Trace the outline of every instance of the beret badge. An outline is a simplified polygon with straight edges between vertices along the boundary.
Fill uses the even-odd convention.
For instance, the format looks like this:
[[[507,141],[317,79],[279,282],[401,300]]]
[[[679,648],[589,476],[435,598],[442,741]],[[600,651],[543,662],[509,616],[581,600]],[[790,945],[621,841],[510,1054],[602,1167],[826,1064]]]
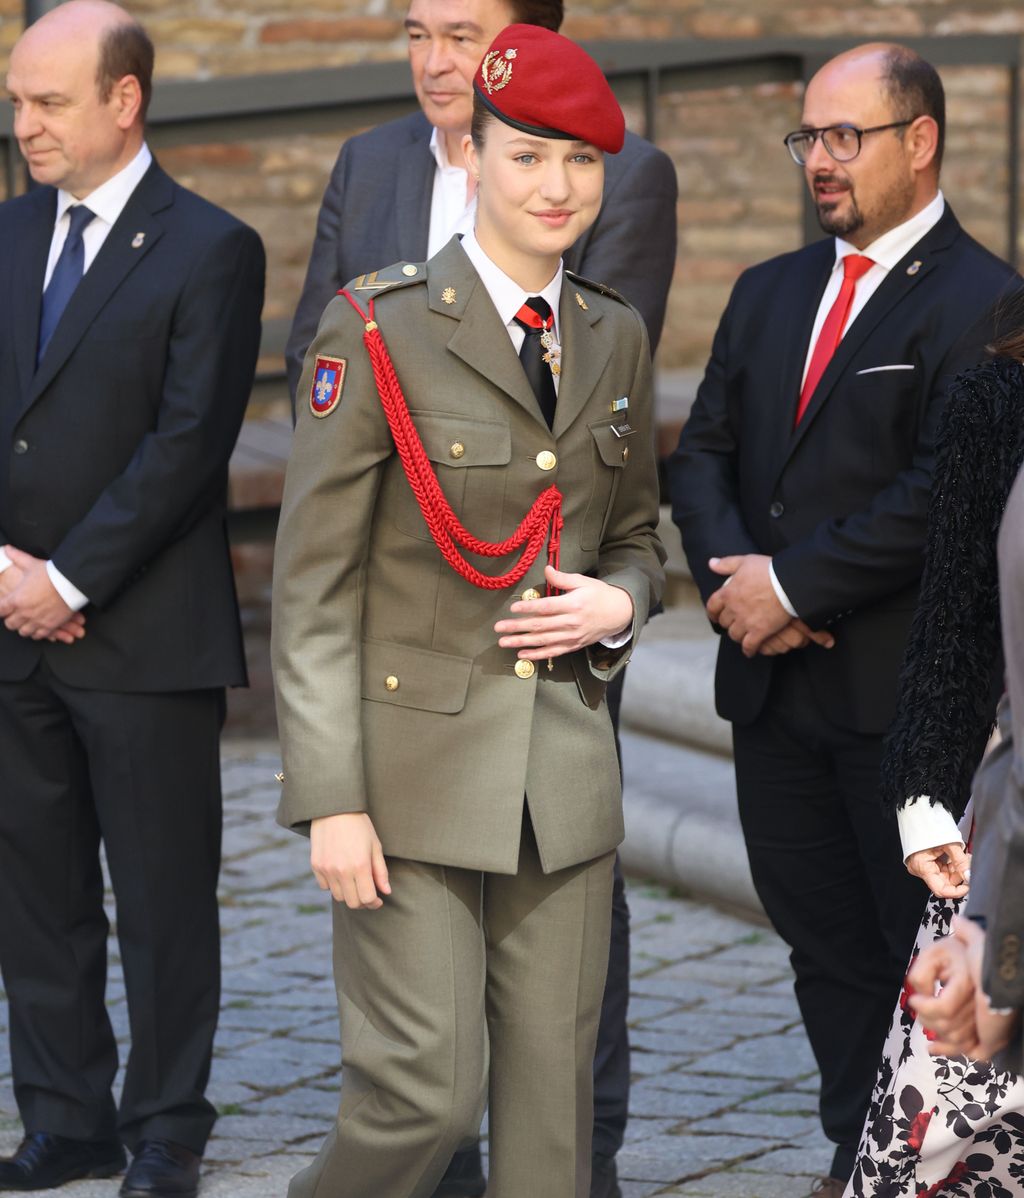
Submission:
[[[512,47],[503,52],[494,50],[490,51],[485,57],[481,66],[481,77],[489,95],[501,90],[511,82],[513,66],[513,61],[517,55],[517,51]]]

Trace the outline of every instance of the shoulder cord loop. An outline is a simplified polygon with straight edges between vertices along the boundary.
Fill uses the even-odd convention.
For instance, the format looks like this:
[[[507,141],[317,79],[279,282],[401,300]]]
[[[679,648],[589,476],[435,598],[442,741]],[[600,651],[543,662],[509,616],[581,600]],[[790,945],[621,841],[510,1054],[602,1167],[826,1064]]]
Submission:
[[[514,585],[523,578],[538,556],[547,534],[547,563],[559,569],[560,538],[564,522],[561,512],[562,495],[554,485],[548,486],[537,498],[512,535],[500,543],[483,542],[465,529],[447,501],[411,417],[388,351],[373,315],[374,299],[370,300],[365,314],[351,294],[344,290],[339,293],[346,298],[364,322],[364,342],[367,348],[378,392],[399,457],[429,531],[442,555],[455,572],[477,587],[496,590]],[[495,576],[484,574],[463,556],[459,548],[489,558],[503,557],[522,547],[523,551],[517,563],[503,575]],[[548,583],[547,594],[553,594],[553,588]]]

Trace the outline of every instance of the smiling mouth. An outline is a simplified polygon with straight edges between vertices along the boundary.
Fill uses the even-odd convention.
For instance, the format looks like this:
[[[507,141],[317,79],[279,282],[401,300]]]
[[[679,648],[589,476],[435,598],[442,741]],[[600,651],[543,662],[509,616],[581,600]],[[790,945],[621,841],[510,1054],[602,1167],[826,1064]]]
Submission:
[[[563,223],[574,215],[574,210],[569,210],[560,209],[558,210],[542,210],[531,213],[539,219],[552,224],[559,223]]]
[[[815,198],[820,201],[834,201],[851,190],[849,185],[832,179],[815,180],[813,187]]]

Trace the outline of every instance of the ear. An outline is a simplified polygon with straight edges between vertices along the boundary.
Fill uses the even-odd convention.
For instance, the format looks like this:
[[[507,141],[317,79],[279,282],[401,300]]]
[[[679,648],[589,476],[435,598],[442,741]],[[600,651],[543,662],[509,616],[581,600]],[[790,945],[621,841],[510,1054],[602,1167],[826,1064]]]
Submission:
[[[938,147],[938,124],[931,116],[920,116],[906,130],[905,139],[914,170],[920,172],[927,170],[934,162]]]
[[[133,75],[126,75],[116,82],[112,89],[109,103],[114,107],[118,127],[125,131],[132,127],[138,120],[142,102],[141,87],[137,78]]]
[[[470,135],[466,133],[462,140],[462,149],[470,175],[474,179],[479,181],[480,170],[477,149]]]

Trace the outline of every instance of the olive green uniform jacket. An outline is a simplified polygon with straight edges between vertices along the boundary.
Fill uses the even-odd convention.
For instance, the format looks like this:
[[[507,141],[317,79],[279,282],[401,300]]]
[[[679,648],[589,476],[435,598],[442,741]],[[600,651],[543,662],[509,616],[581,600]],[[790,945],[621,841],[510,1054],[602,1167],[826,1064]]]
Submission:
[[[566,275],[559,312],[562,366],[554,428],[548,430],[504,325],[457,239],[423,266],[401,265],[356,280],[350,288],[364,310],[370,299],[419,435],[456,515],[481,540],[501,541],[513,532],[540,492],[553,482],[564,495],[561,570],[595,575],[629,592],[635,612],[632,641],[618,652],[597,645],[517,676],[515,651],[499,648],[493,627],[524,590],[544,590],[544,551],[515,590],[481,590],[455,573],[435,546],[397,456],[362,339],[364,323],[343,296],[330,302],[307,357],[299,390],[297,428],[287,474],[275,559],[272,651],[285,779],[278,820],[303,832],[314,817],[368,811],[387,855],[498,873],[516,872],[525,794],[545,873],[591,859],[612,849],[623,837],[619,772],[603,691],[606,683],[624,664],[661,586],[664,552],[656,534],[658,495],[651,424],[650,358],[646,333],[637,312],[613,294]],[[314,417],[309,401],[317,355],[346,359],[341,403],[327,416]],[[475,561],[486,574],[503,573],[515,557]],[[620,438],[612,427],[625,423],[633,430]],[[613,412],[612,402],[626,397],[629,407]]]

